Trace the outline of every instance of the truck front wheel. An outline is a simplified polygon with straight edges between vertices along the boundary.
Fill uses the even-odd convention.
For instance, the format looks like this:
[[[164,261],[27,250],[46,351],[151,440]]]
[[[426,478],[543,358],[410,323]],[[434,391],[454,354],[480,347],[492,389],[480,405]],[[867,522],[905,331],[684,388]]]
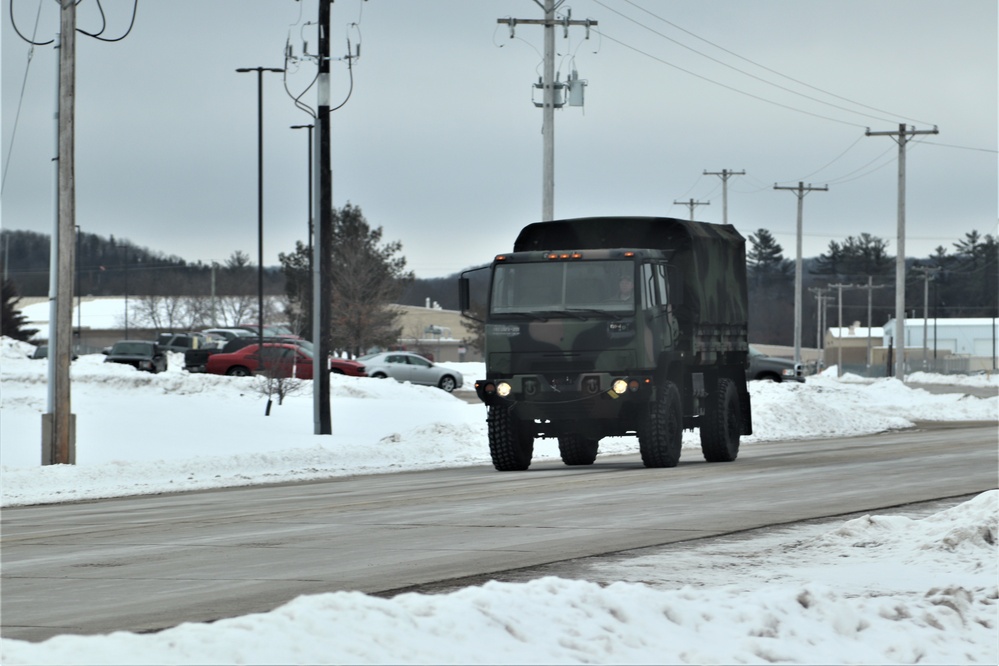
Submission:
[[[572,466],[579,465],[591,465],[595,460],[598,450],[598,440],[590,439],[581,436],[577,434],[571,434],[558,437],[559,451],[564,464]]]
[[[501,406],[489,406],[487,415],[488,437],[491,456],[495,469],[499,471],[522,471],[528,469],[531,463],[534,440],[533,436],[524,432],[510,413],[508,408]]]
[[[678,464],[682,447],[682,411],[679,392],[674,382],[666,381],[661,387],[655,399],[649,406],[648,412],[644,417],[638,431],[640,450],[643,463],[646,467],[674,467]]]
[[[735,384],[731,379],[723,378],[718,381],[717,390],[706,410],[705,421],[700,430],[701,446],[704,457],[708,462],[730,462],[735,460],[738,454],[742,429],[740,403]]]

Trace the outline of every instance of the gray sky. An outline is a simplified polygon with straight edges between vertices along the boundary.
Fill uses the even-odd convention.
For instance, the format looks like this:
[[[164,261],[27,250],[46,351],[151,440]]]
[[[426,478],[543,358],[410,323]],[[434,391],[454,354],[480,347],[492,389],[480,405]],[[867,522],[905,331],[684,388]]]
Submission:
[[[746,170],[729,180],[729,221],[746,236],[763,227],[774,233],[789,259],[795,256],[796,197],[773,184],[830,186],[804,199],[804,256],[817,256],[833,241],[867,232],[888,240],[891,254],[897,249],[897,145],[891,137],[864,137],[865,129],[893,131],[902,121],[921,130],[939,126],[940,135],[915,137],[907,152],[907,256],[925,256],[940,244],[949,249],[968,232],[997,233],[997,6],[994,0],[696,0],[574,0],[559,8],[599,22],[587,41],[582,27],[557,32],[558,68],[563,80],[574,67],[587,83],[585,108],[566,107],[555,114],[555,216],[560,218],[596,215],[689,215],[689,208],[673,201],[711,201],[695,210],[697,220],[722,222],[721,179],[703,171]],[[333,55],[345,55],[347,37],[363,46],[353,69],[353,94],[333,116],[333,204],[354,203],[389,240],[401,241],[410,266],[420,278],[447,275],[509,250],[520,227],[541,218],[542,113],[532,105],[532,86],[541,74],[542,28],[520,25],[513,40],[497,18],[542,18],[542,12],[532,0],[337,0],[333,6]],[[304,37],[316,52],[316,0],[140,1],[133,30],[113,44],[78,35],[76,125],[77,222],[85,232],[109,235],[192,261],[223,261],[236,249],[257,257],[257,74],[236,74],[236,67],[282,67],[287,39],[299,55]],[[28,66],[29,47],[11,28],[9,1],[3,9],[2,55],[3,227],[51,233],[53,213],[55,58],[52,46],[36,46]],[[284,91],[281,75],[265,74],[265,264],[307,237],[307,133],[288,126],[313,122]],[[20,32],[43,43],[58,31],[58,4],[52,0],[16,0],[12,8]],[[101,0],[108,22],[105,37],[119,37],[128,26],[133,0]],[[291,65],[286,86],[297,95],[311,82],[316,68],[304,62]],[[95,0],[81,0],[77,27],[95,33],[101,24]],[[334,62],[333,104],[342,101],[350,88],[346,65]],[[315,107],[314,87],[301,100]]]

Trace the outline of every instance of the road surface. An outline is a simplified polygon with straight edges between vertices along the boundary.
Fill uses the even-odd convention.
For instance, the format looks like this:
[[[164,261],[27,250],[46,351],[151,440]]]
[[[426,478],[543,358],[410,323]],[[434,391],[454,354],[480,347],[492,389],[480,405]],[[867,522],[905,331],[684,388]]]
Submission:
[[[527,473],[500,473],[487,466],[343,478],[327,481],[5,509],[2,514],[2,637],[38,641],[54,635],[158,630],[185,621],[205,621],[269,610],[301,594],[343,590],[383,593],[577,558],[696,539],[756,528],[977,493],[999,486],[995,423],[932,425],[874,436],[745,445],[736,463],[707,464],[696,450],[686,449],[676,469],[644,469],[637,455],[600,457],[592,467],[565,467],[559,462],[535,463]]]

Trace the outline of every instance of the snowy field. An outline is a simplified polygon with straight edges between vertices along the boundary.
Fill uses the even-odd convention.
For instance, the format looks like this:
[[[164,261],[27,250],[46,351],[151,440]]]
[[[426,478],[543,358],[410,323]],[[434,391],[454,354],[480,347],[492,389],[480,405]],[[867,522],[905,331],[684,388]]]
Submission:
[[[60,636],[35,644],[5,638],[0,645],[2,664],[420,663],[999,663],[998,557],[999,490],[923,515],[881,515],[779,530],[698,544],[679,544],[663,552],[590,566],[583,581],[548,577],[525,583],[492,583],[440,595],[404,594],[389,600],[348,592],[303,596],[268,613],[178,627],[149,635]],[[104,361],[102,355],[80,357],[72,366],[72,407],[77,416],[77,466],[40,466],[41,416],[46,407],[46,361],[28,361],[29,346],[3,338],[0,347],[0,507],[489,463],[484,408],[433,388],[338,376],[331,377],[333,437],[312,435],[312,398],[307,388],[264,416],[265,401],[252,380],[185,373],[180,355],[171,355],[169,372],[154,376]],[[755,434],[742,443],[865,434],[909,427],[917,420],[999,422],[999,398],[931,394],[917,387],[920,382],[998,386],[997,376],[954,378],[916,374],[907,382],[811,376],[805,384],[752,383]],[[633,438],[602,440],[601,455],[637,451]],[[558,459],[557,445],[544,439],[536,444],[536,459]],[[455,364],[469,384],[484,373],[482,364]],[[696,433],[685,433],[685,456],[700,456]]]

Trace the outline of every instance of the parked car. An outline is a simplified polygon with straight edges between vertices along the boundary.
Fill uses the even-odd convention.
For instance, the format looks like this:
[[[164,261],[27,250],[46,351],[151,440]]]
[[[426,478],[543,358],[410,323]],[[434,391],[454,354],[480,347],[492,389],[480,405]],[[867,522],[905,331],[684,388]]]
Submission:
[[[369,377],[381,378],[392,377],[398,381],[438,387],[448,392],[461,387],[463,383],[463,378],[460,372],[437,365],[416,353],[392,351],[361,356],[357,360],[365,366],[365,371]]]
[[[48,345],[39,345],[27,356],[31,359],[35,360],[48,358]],[[79,356],[75,352],[72,356],[72,360],[76,360]]]
[[[190,349],[194,349],[217,348],[217,338],[210,337],[202,333],[192,332],[186,332],[182,333],[160,333],[156,341],[162,351],[184,353]]]
[[[292,330],[285,326],[279,325],[263,325],[263,333],[264,337],[276,337],[299,338],[300,336],[295,335]],[[260,325],[247,324],[233,327],[238,328],[248,331],[255,336],[259,336],[260,332]]]
[[[796,381],[801,382],[805,381],[802,364],[796,364],[791,360],[767,355],[750,345],[749,352],[749,359],[746,376],[748,380],[767,380],[776,382],[787,381]]]
[[[115,343],[108,352],[104,362],[110,362],[130,365],[141,371],[147,371],[155,374],[167,370],[168,364],[166,355],[156,342],[139,340],[123,340]]]
[[[207,335],[212,335],[221,338],[226,342],[230,341],[236,338],[252,338],[256,337],[254,333],[246,329],[240,328],[210,328],[201,332]]]
[[[311,353],[300,346],[286,342],[272,342],[263,344],[262,354],[260,343],[253,343],[230,353],[221,352],[210,355],[206,363],[206,373],[234,376],[245,376],[265,372],[277,377],[292,377],[302,379],[313,379],[312,369],[313,357]]]
[[[346,359],[335,357],[330,357],[330,372],[334,374],[339,374],[351,376],[362,377],[367,376],[365,365],[356,360]]]

